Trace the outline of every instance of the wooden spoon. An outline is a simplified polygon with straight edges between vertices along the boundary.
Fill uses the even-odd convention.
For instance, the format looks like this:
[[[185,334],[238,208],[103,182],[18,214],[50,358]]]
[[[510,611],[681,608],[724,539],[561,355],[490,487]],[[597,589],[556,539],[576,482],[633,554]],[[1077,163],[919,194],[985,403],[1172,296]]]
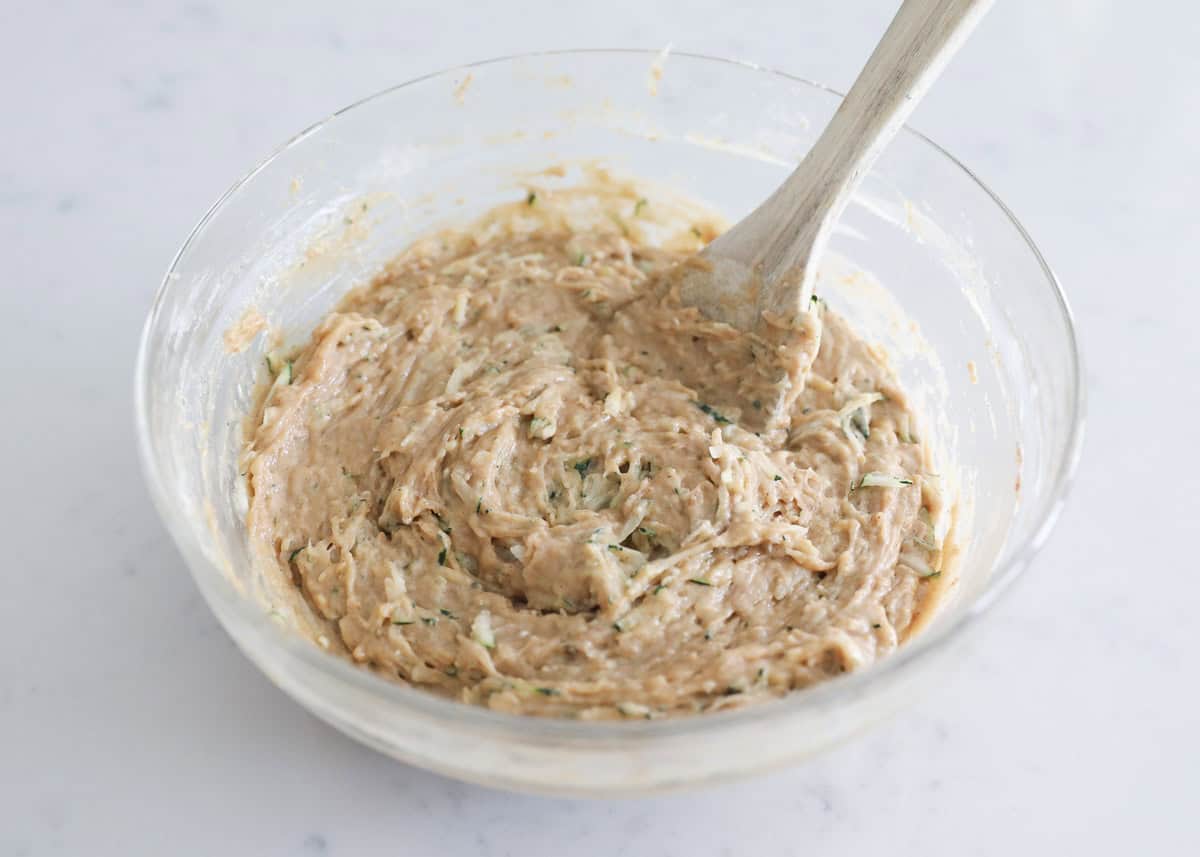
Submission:
[[[764,429],[786,427],[792,404],[803,388],[804,380],[819,345],[820,323],[808,310],[818,264],[832,229],[865,174],[991,4],[992,0],[905,0],[828,126],[795,170],[772,195],[740,222],[712,242],[684,275],[680,292],[682,300],[712,319],[732,325],[757,340],[754,371],[747,373],[738,391],[721,391],[722,405],[740,410],[744,426]]]

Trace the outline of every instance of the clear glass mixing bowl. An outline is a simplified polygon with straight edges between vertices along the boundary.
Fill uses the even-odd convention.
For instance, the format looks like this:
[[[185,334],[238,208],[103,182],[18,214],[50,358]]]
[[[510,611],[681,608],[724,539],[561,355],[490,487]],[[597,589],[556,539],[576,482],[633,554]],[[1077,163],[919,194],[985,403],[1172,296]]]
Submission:
[[[955,656],[961,634],[1029,564],[1057,517],[1079,454],[1083,416],[1080,360],[1069,310],[1053,274],[1012,213],[958,162],[924,136],[905,130],[889,147],[844,217],[818,291],[892,352],[902,379],[931,417],[962,506],[958,579],[936,619],[896,654],[869,668],[758,707],[685,719],[608,723],[530,719],[462,705],[381,679],[323,650],[276,620],[268,589],[255,573],[243,523],[246,499],[237,461],[242,419],[264,374],[265,334],[240,353],[227,352],[222,336],[253,306],[291,342],[299,342],[347,288],[364,280],[417,235],[523,195],[530,173],[564,161],[595,159],[708,202],[733,221],[766,196],[806,150],[840,102],[836,92],[784,74],[713,58],[626,50],[566,52],[501,59],[430,75],[363,100],[301,133],[230,189],[199,222],[170,267],[145,325],[136,372],[137,423],[142,460],[155,503],[210,606],[243,651],[281,688],[329,723],[388,755],[456,777],[504,787],[575,794],[636,793],[715,781],[780,765],[813,754],[894,711]]]

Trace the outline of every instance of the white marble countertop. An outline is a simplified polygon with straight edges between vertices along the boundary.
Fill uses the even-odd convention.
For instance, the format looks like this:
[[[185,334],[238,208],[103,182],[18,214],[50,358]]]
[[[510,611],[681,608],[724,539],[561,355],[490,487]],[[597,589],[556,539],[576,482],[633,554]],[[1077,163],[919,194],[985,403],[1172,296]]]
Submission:
[[[193,2],[49,3],[6,8],[0,28],[0,76],[5,114],[0,140],[0,285],[4,567],[0,617],[0,854],[561,855],[897,854],[1200,854],[1200,668],[1200,570],[1185,534],[1200,514],[1190,445],[1200,416],[1198,149],[1200,134],[1200,12],[1183,4],[1086,0],[1000,3],[913,121],[967,163],[1014,208],[1059,271],[1076,309],[1089,366],[1091,425],[1075,495],[1048,549],[962,653],[962,668],[903,715],[807,765],[741,784],[659,799],[599,802],[530,798],[454,783],[377,756],[322,725],[283,696],[237,652],[206,609],[149,503],[135,457],[130,383],[138,330],[165,265],[200,213],[234,179],[297,129],[362,95],[432,69],[499,54],[563,46],[662,46],[748,58],[845,88],[889,17],[895,1],[747,3],[697,1],[671,12],[651,2],[469,4],[452,0],[335,4],[306,0],[268,13],[265,4]]]

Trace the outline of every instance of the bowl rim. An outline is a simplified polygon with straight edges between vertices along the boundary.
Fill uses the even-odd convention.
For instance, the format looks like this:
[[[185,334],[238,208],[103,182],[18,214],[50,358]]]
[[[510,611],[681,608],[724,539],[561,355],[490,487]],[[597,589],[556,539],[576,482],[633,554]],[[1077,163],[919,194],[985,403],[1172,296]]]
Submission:
[[[195,224],[172,259],[157,290],[141,334],[134,375],[135,422],[139,456],[155,509],[178,547],[195,582],[226,631],[238,640],[224,607],[247,625],[264,628],[266,638],[308,666],[390,704],[404,707],[417,714],[491,733],[508,733],[523,738],[628,745],[666,738],[707,733],[787,719],[805,710],[823,708],[840,698],[854,697],[946,647],[1000,600],[1045,544],[1059,518],[1077,472],[1086,424],[1086,400],[1084,364],[1072,311],[1056,274],[1016,215],[979,177],[937,142],[906,124],[900,131],[934,150],[984,192],[1011,224],[1034,257],[1051,288],[1066,327],[1073,380],[1071,424],[1062,459],[1045,498],[1046,511],[1042,520],[1013,551],[1005,564],[996,568],[983,590],[950,624],[924,631],[885,658],[864,668],[781,697],[738,709],[651,720],[592,721],[564,720],[507,713],[467,704],[386,679],[279,626],[261,609],[239,594],[205,555],[192,529],[175,525],[162,474],[153,454],[148,412],[148,352],[150,338],[166,295],[179,279],[177,269],[192,245],[233,196],[284,153],[354,109],[411,86],[489,66],[528,60],[591,55],[630,55],[653,61],[667,53],[659,48],[586,48],[547,50],[510,54],[440,69],[385,88],[350,103],[293,135],[224,191]],[[774,77],[842,100],[846,94],[820,83],[761,64],[700,53],[670,50],[670,58],[729,66]],[[226,585],[209,585],[213,579]]]

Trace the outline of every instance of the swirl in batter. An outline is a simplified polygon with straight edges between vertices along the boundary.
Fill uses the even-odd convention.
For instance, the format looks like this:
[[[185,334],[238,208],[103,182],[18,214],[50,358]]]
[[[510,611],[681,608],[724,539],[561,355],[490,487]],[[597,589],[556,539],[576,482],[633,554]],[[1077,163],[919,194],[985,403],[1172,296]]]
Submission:
[[[494,211],[472,227],[418,241],[370,285],[350,293],[290,361],[271,359],[275,380],[263,397],[247,451],[251,536],[301,592],[314,620],[329,626],[328,643],[389,677],[468,702],[512,712],[592,718],[651,717],[705,711],[777,696],[871,662],[893,650],[933,606],[942,556],[933,527],[941,500],[928,478],[930,451],[915,434],[916,420],[881,355],[820,302],[803,318],[812,347],[805,388],[784,428],[756,435],[741,413],[721,409],[721,392],[749,382],[765,358],[744,335],[679,305],[678,276],[700,240],[685,230],[654,247],[636,224],[648,203],[619,193],[604,202],[618,215],[579,227],[551,192]]]

